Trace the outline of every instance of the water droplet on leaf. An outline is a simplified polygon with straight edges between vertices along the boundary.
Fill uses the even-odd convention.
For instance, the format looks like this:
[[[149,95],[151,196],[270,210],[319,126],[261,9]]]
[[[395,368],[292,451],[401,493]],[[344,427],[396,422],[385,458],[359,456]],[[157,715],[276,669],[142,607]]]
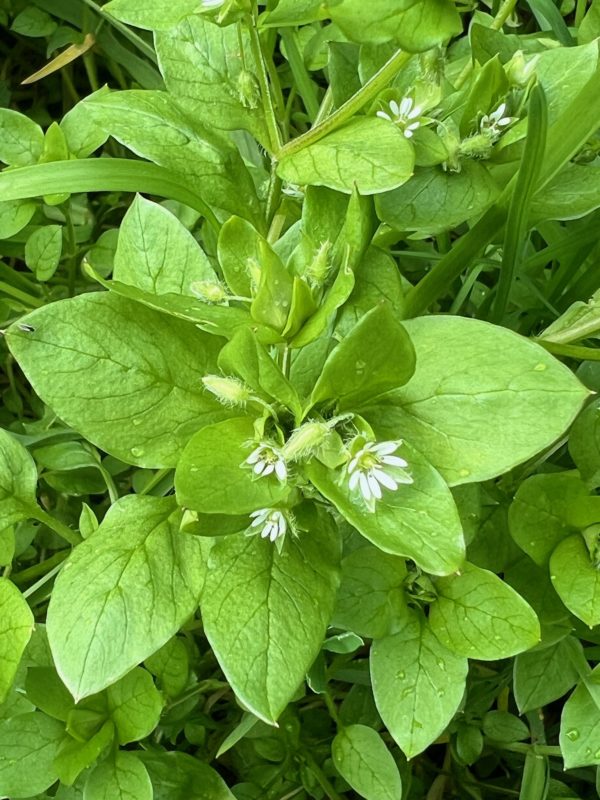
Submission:
[[[570,729],[572,730],[567,731],[566,735],[568,739],[572,741],[576,741],[579,738],[580,734],[579,730],[575,729]]]

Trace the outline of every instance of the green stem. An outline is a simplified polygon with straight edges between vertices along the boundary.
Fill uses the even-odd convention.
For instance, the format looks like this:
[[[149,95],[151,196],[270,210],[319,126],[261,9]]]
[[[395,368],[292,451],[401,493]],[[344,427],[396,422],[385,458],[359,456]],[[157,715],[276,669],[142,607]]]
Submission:
[[[11,579],[15,584],[20,585],[28,584],[32,580],[34,580],[46,574],[64,561],[70,554],[70,550],[61,550],[49,558],[28,568],[16,573],[12,573]]]
[[[310,119],[313,123],[319,112],[320,106],[315,85],[309,75],[297,44],[296,32],[288,28],[281,28],[281,37],[284,44],[287,57],[300,95],[303,101]]]
[[[40,308],[44,303],[44,301],[30,295],[5,282],[0,281],[0,290],[6,294],[15,298],[34,308]]]
[[[547,350],[552,354],[572,358],[578,360],[583,360],[600,361],[600,348],[591,348],[583,346],[565,344],[561,344],[541,339],[535,339],[536,342]]]
[[[417,316],[425,311],[429,305],[447,292],[456,278],[461,274],[501,230],[505,222],[506,208],[499,203],[490,208],[473,227],[472,229],[457,241],[449,252],[443,256],[431,271],[423,277],[419,283],[408,293],[405,312],[406,318]]]
[[[504,0],[501,5],[490,26],[494,30],[499,31],[513,12],[517,4],[517,0]]]
[[[310,753],[306,750],[303,750],[302,756],[307,766],[311,771],[319,784],[325,793],[329,800],[344,800],[337,792],[320,767]]]
[[[558,757],[562,757],[562,749],[558,746],[544,745],[540,744],[532,745],[524,743],[513,743],[509,744],[499,743],[494,743],[487,739],[486,743],[498,749],[516,753],[526,754],[532,750],[537,754]]]
[[[149,480],[145,486],[140,490],[138,494],[145,495],[152,491],[172,470],[169,468],[164,468],[158,470]]]
[[[155,64],[157,64],[158,60],[153,48],[148,44],[138,35],[129,29],[129,27],[111,15],[106,12],[93,0],[80,0],[101,17],[108,22],[135,46]]]
[[[74,531],[62,522],[51,515],[39,506],[31,506],[30,511],[31,517],[40,521],[68,542],[74,546],[80,543],[82,539],[79,533]]]
[[[406,63],[412,58],[412,54],[401,51],[397,51],[369,81],[347,101],[332,114],[324,119],[304,134],[285,145],[278,155],[278,159],[288,156],[318,141],[338,128],[350,119],[384,89]]]
[[[30,587],[23,592],[23,597],[28,598],[30,597],[41,588],[57,574],[62,568],[63,564],[61,563],[57,565]]]
[[[250,36],[250,44],[257,71],[266,123],[270,141],[271,154],[278,153],[282,146],[282,138],[274,108],[266,65],[258,31],[252,18],[248,17],[247,24]]]

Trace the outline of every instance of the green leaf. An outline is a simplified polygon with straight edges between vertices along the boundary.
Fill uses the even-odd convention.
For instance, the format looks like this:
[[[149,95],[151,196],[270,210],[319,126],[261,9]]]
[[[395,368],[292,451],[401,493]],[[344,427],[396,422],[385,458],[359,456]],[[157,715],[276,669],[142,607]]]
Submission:
[[[117,249],[115,255],[113,275],[114,280],[137,287],[143,291],[160,295],[172,293],[181,295],[194,296],[193,281],[217,282],[217,277],[208,259],[192,235],[174,215],[164,207],[149,201],[138,195],[127,212],[121,224]]]
[[[143,739],[151,733],[157,726],[163,707],[163,700],[153,681],[149,672],[141,668],[135,668],[116,683],[107,688],[108,707],[117,732],[118,743],[122,745]]]
[[[196,0],[147,0],[142,8],[137,0],[113,0],[103,6],[103,10],[120,20],[136,27],[151,30],[166,30],[179,22],[185,17],[198,11],[201,7]]]
[[[92,293],[48,305],[24,317],[19,325],[13,325],[6,334],[9,347],[36,391],[61,419],[102,449],[127,462],[151,468],[175,465],[186,442],[197,429],[230,415],[204,392],[199,377],[214,370],[219,342],[186,323],[167,318],[161,314],[110,293]],[[23,331],[21,324],[31,325],[33,331]]]
[[[387,305],[379,305],[367,313],[363,318],[331,352],[311,395],[311,403],[315,404],[325,400],[335,399],[338,410],[357,409],[377,396],[404,385],[413,375],[415,368],[415,354],[410,338]]]
[[[53,666],[30,666],[27,671],[25,686],[27,697],[39,710],[56,719],[66,721],[75,704],[73,698],[60,679]]]
[[[265,240],[248,221],[236,216],[231,216],[221,227],[218,240],[218,260],[226,281],[232,292],[239,296],[246,297],[251,297],[252,276],[253,272],[257,274],[260,268],[261,258],[261,247]]]
[[[460,655],[485,660],[493,660],[509,657],[532,647],[538,643],[540,638],[539,622],[533,610],[520,595],[493,573],[465,562],[459,574],[437,579],[435,587],[439,597],[429,607],[429,621],[433,632],[444,646]]]
[[[181,752],[169,752],[147,751],[141,753],[141,758],[147,769],[152,780],[154,791],[154,800],[235,800],[234,796],[229,790],[223,780],[216,771],[198,759]]]
[[[256,76],[257,69],[246,30],[235,25],[220,27],[205,17],[193,15],[171,30],[158,32],[154,37],[161,71],[168,90],[196,119],[202,119],[205,125],[227,130],[246,129],[265,146],[269,143],[262,105],[259,98],[256,102],[248,102],[240,92],[240,81],[246,73]]]
[[[210,123],[205,113],[188,118],[187,103],[183,106],[185,113],[168,93],[146,90],[129,90],[90,97],[85,102],[88,112],[100,127],[136,154],[176,174],[183,185],[198,193],[207,204],[252,220],[262,220],[259,204],[251,177],[235,147],[223,136],[208,127]]]
[[[3,200],[0,203],[0,239],[8,239],[14,236],[27,226],[36,210],[36,206],[33,202],[16,200],[17,201]]]
[[[587,687],[581,682],[563,706],[561,718],[559,741],[564,762],[565,769],[572,769],[576,767],[600,764],[600,710]],[[600,680],[600,673],[597,667],[592,673],[589,679],[597,688]]]
[[[28,239],[25,246],[25,260],[28,266],[35,274],[37,279],[41,281],[47,281],[53,276],[59,264],[62,252],[62,227],[58,225],[46,225],[36,230]]]
[[[389,0],[373,0],[366,6],[362,0],[346,0],[337,4],[330,1],[325,5],[332,19],[352,41],[379,44],[392,40],[402,49],[412,52],[426,51],[445,42],[462,31],[461,20],[453,2],[449,0],[400,0],[392,4]]]
[[[35,163],[42,153],[44,142],[44,135],[40,126],[27,116],[16,111],[5,108],[0,108],[0,161],[11,166],[24,166]]]
[[[255,329],[257,337],[262,341],[270,343],[278,339],[277,334],[271,330],[255,324],[247,311],[238,307],[213,305],[191,297],[173,293],[161,294],[147,292],[125,283],[104,280],[96,273],[92,273],[88,266],[88,270],[99,283],[112,292],[163,314],[169,315],[178,319],[193,323],[206,332],[214,336],[233,337],[239,329],[251,326]]]
[[[58,779],[53,763],[58,747],[64,736],[64,726],[59,722],[38,712],[30,712],[0,721],[0,794],[14,798],[29,798],[44,791]]]
[[[27,603],[15,585],[5,578],[0,578],[0,702],[4,702],[13,683],[23,653],[32,633],[34,625],[34,617]]]
[[[364,546],[353,552],[342,560],[342,580],[337,596],[332,625],[369,638],[380,638],[391,632],[395,627],[398,621],[406,615],[407,607],[403,586],[407,574],[404,560],[396,556],[391,556],[372,546]]]
[[[400,774],[393,758],[380,735],[372,728],[362,725],[352,725],[342,729],[332,741],[332,753],[335,767],[355,791],[367,800],[396,800],[402,795],[402,786]]]
[[[48,611],[48,634],[58,673],[76,700],[102,690],[119,679],[164,644],[196,609],[203,581],[204,564],[199,540],[179,532],[181,512],[176,509],[172,498],[125,496],[111,507],[97,531],[76,548],[57,579]]]
[[[326,329],[337,309],[344,304],[354,288],[355,282],[353,271],[345,260],[340,268],[332,284],[317,310],[294,337],[290,343],[291,347],[296,348],[304,347],[317,339]]]
[[[378,710],[391,735],[408,758],[412,758],[427,748],[444,730],[457,710],[464,693],[468,666],[467,659],[448,651],[432,633],[424,617],[412,611],[397,632],[373,643],[370,658],[373,690]]]
[[[555,176],[533,200],[531,208],[531,218],[536,221],[550,220],[567,220],[581,218],[600,207],[600,166],[584,165],[570,163]]]
[[[551,577],[554,588],[565,605],[574,615],[591,627],[600,624],[600,571],[591,558],[583,537],[578,533],[565,539],[559,543],[550,558],[550,565]]]
[[[346,335],[364,316],[367,312],[374,308],[384,300],[398,320],[404,319],[404,292],[402,286],[402,279],[396,263],[388,253],[376,247],[370,247],[360,262],[355,272],[355,285],[351,295],[342,307],[339,318],[336,323],[336,334]]]
[[[319,651],[333,608],[339,577],[339,543],[332,524],[314,512],[310,516],[310,533],[300,532],[298,540],[288,534],[281,554],[271,542],[257,537],[231,536],[216,540],[209,557],[207,580],[202,598],[202,615],[206,634],[227,679],[243,704],[257,716],[269,723],[275,722],[293,696]]]
[[[504,473],[552,444],[572,422],[586,397],[587,391],[568,369],[539,346],[509,330],[476,320],[456,317],[430,316],[403,322],[415,346],[417,361],[416,371],[409,383],[395,394],[392,405],[380,406],[376,412],[364,413],[380,439],[403,437],[414,447],[421,450],[451,485],[485,480]]]
[[[571,430],[568,445],[570,454],[583,479],[596,487],[600,482],[600,400],[595,400],[583,410],[576,420]]]
[[[332,472],[314,459],[306,468],[306,473],[313,484],[363,536],[385,552],[411,558],[423,569],[434,574],[448,574],[457,570],[464,559],[464,543],[460,519],[450,491],[436,470],[412,447],[404,446],[403,453],[409,463],[414,483],[400,486],[396,492],[387,491],[372,512],[356,501],[343,481],[343,474],[335,476]]]
[[[294,387],[286,377],[265,348],[258,340],[256,336],[248,327],[239,331],[232,340],[221,350],[218,360],[219,367],[225,374],[238,376],[261,397],[268,401],[275,399],[289,409],[297,417],[301,416],[302,409],[299,397]]]
[[[257,289],[251,305],[251,313],[254,319],[264,325],[269,326],[281,334],[286,330],[292,302],[294,281],[281,260],[264,239],[259,243],[260,263],[260,272]]]
[[[521,714],[546,706],[566,694],[577,682],[579,675],[571,660],[570,653],[571,647],[577,640],[567,638],[542,649],[537,648],[531,651],[516,656],[514,667],[514,692],[517,705]]]
[[[362,117],[354,120],[318,141],[282,158],[277,168],[277,173],[283,180],[294,184],[324,186],[349,194],[356,188],[361,195],[368,195],[391,190],[405,183],[413,175],[414,159],[414,149],[401,131],[388,121],[373,117]]]
[[[471,161],[465,161],[459,173],[446,172],[439,166],[418,169],[414,176],[407,184],[376,198],[376,210],[381,221],[400,231],[416,231],[423,236],[436,234],[456,227],[466,220],[477,217],[491,205],[501,192],[484,165]]]
[[[0,528],[4,529],[32,516],[32,509],[36,508],[37,469],[35,463],[26,449],[6,431],[0,428]]]
[[[190,668],[188,650],[182,638],[173,638],[145,661],[145,667],[156,677],[163,692],[170,697],[175,697],[183,691],[189,679]]]
[[[545,566],[551,554],[559,543],[578,529],[586,527],[600,519],[600,497],[590,496],[589,490],[577,475],[572,473],[533,475],[520,485],[509,510],[509,523],[511,536],[525,553],[539,566]]]
[[[530,732],[528,727],[524,722],[514,715],[506,711],[494,710],[486,713],[483,719],[483,733],[489,738],[495,741],[508,743],[522,741],[530,737]]]
[[[107,141],[108,135],[99,127],[88,113],[86,102],[87,98],[75,104],[65,115],[60,123],[60,128],[64,136],[69,152],[79,159],[86,159]],[[108,94],[109,90],[107,86],[103,86],[90,96],[99,96]]]
[[[114,758],[107,759],[98,765],[88,777],[84,788],[84,800],[148,800],[153,800],[153,790],[149,775],[143,763],[134,753],[120,751],[115,754]]]
[[[68,737],[63,742],[54,761],[54,765],[58,774],[59,779],[63,784],[72,785],[83,771],[96,762],[99,757],[111,746],[114,740],[114,724],[109,720],[102,725],[101,729],[89,739],[82,741]]]
[[[190,440],[179,461],[175,476],[175,485],[178,501],[182,506],[207,514],[223,514],[236,515],[247,514],[258,509],[275,505],[283,500],[289,491],[287,484],[279,481],[275,474],[256,478],[250,465],[244,465],[245,460],[256,447],[254,426],[251,417],[239,417],[203,429]]]

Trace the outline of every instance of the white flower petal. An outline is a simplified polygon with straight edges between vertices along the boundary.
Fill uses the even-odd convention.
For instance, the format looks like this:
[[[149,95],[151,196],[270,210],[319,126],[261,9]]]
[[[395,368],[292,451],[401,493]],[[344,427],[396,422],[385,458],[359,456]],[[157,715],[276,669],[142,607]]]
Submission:
[[[381,488],[378,482],[371,471],[367,476],[367,478],[372,495],[377,499],[382,499],[382,493]]]
[[[275,469],[275,465],[272,463],[268,463],[270,464],[266,464],[262,474],[263,477],[267,476],[273,473]]]
[[[287,469],[284,461],[280,460],[275,463],[275,472],[278,479],[283,482],[287,479]]]
[[[397,450],[399,446],[397,442],[389,441],[377,443],[372,447],[373,452],[380,456],[385,456],[393,453]]]
[[[359,471],[355,471],[350,475],[349,482],[349,487],[351,491],[355,490],[357,488],[362,473]]]
[[[267,466],[265,461],[261,460],[254,466],[253,471],[254,473],[259,476],[263,474],[266,467]]]
[[[413,106],[414,101],[410,97],[406,97],[402,99],[399,108],[399,114],[405,117],[409,115]]]
[[[262,451],[262,446],[254,450],[248,457],[246,460],[246,463],[251,465],[256,463],[260,458]]]
[[[360,472],[360,487],[361,493],[366,501],[370,500],[372,496],[371,490],[367,476],[364,472]]]
[[[387,113],[383,111],[378,111],[376,114],[377,117],[384,119],[387,121],[391,122],[393,121],[391,116]]]
[[[387,465],[404,468],[408,466],[408,462],[402,458],[398,456],[386,455],[381,458],[381,463]]]
[[[389,103],[389,107],[392,112],[395,116],[399,116],[402,112],[401,113],[402,104],[399,105],[395,100],[391,100]]]
[[[356,455],[355,457],[353,457],[349,463],[348,468],[348,470],[351,474],[356,468],[358,463],[358,459]]]
[[[406,138],[412,138],[414,134],[413,135],[413,131],[406,129],[404,132],[405,139]]]
[[[383,471],[375,468],[372,472],[373,477],[382,485],[390,490],[394,491],[398,488],[398,484],[396,482],[393,478]]]

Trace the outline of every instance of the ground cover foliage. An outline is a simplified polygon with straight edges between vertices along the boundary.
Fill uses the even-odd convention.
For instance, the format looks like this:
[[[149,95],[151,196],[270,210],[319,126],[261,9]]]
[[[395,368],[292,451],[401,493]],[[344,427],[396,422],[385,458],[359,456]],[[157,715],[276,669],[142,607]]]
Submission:
[[[0,155],[0,291],[1,343],[0,482],[0,797],[68,800],[342,800],[392,800],[593,798],[600,792],[600,400],[600,253],[597,236],[600,203],[599,1],[309,0],[110,0],[1,0]]]

